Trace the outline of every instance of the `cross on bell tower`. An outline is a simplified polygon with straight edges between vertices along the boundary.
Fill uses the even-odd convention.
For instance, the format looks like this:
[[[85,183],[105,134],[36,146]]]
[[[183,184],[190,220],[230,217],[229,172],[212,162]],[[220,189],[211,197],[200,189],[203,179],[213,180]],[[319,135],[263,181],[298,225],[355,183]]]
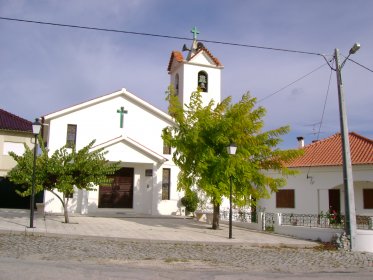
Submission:
[[[193,27],[191,31],[192,34],[193,32],[193,40],[197,40],[197,36],[199,33],[199,32],[196,27]]]

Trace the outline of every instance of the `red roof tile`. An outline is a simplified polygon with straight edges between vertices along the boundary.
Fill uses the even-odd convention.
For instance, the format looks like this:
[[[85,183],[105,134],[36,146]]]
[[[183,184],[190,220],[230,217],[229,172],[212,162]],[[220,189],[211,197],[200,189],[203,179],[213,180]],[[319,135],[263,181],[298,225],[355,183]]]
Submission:
[[[342,165],[343,160],[342,157],[342,149],[341,134],[338,133],[332,136],[305,146],[303,156],[300,157],[286,164],[289,167],[298,167],[321,166],[337,166]],[[364,137],[356,133],[352,132],[349,135],[351,159],[353,165],[363,164],[373,164],[373,140]]]
[[[168,66],[167,71],[170,71],[171,69],[172,64],[175,58],[177,60],[175,61],[182,62],[184,59],[182,53],[178,51],[173,51],[171,54],[171,55]]]
[[[23,131],[21,132],[32,132],[32,122],[15,115],[4,110],[0,109],[0,130]]]
[[[168,66],[167,71],[170,71],[172,66],[173,61],[175,60],[179,62],[183,62],[184,60],[182,53],[178,51],[173,51],[171,54],[171,55]],[[210,51],[205,47],[204,46],[200,48],[198,48],[198,51],[192,56],[194,57],[199,53],[202,51],[206,52],[208,56],[212,59],[216,66],[222,66],[222,65],[218,59],[212,55]]]

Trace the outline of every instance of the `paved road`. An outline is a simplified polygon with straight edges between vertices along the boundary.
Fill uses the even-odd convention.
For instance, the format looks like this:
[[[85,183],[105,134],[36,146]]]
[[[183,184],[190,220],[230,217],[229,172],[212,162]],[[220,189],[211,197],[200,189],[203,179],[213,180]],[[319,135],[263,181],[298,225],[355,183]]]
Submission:
[[[152,216],[139,216],[122,212],[106,217],[71,216],[69,224],[65,224],[62,216],[52,215],[48,215],[45,217],[36,214],[34,224],[35,228],[31,229],[27,227],[29,224],[29,210],[0,209],[0,231],[7,232],[22,232],[51,235],[56,234],[69,235],[90,236],[144,240],[183,241],[210,243],[226,243],[230,244],[235,243],[239,244],[244,243],[248,245],[259,246],[314,247],[319,243],[273,234],[269,234],[236,227],[233,228],[233,235],[234,239],[228,239],[228,226],[222,224],[220,230],[211,230],[211,225],[201,222],[197,222],[192,219],[169,216],[156,217]]]
[[[223,271],[239,271],[262,272],[305,273],[317,272],[372,273],[373,279],[373,254],[339,251],[331,251],[316,249],[265,247],[254,247],[240,244],[211,243],[207,244],[196,242],[169,242],[161,241],[129,240],[113,238],[66,236],[44,236],[21,233],[0,233],[0,257],[25,261],[45,261],[59,263],[80,263],[102,265],[111,265],[134,264],[149,267],[159,267],[170,266],[180,269],[205,269]]]
[[[316,247],[317,243],[277,235],[262,233],[234,227],[233,231],[235,239],[231,240],[227,239],[228,227],[222,224],[222,230],[212,231],[208,225],[188,219],[141,217],[71,217],[71,224],[62,224],[63,218],[59,216],[36,217],[34,229],[28,229],[28,211],[0,210],[0,279],[37,279],[33,275],[45,275],[41,279],[59,279],[73,277],[70,272],[76,272],[74,279],[165,279],[188,279],[192,278],[211,279],[254,279],[291,278],[298,275],[297,279],[373,279],[373,254],[369,253],[322,250]]]
[[[92,280],[113,279],[136,279],[147,280],[170,279],[180,279],[184,280],[197,279],[218,279],[222,280],[255,279],[255,280],[268,279],[319,280],[317,279],[340,280],[354,279],[359,280],[372,280],[372,274],[368,272],[356,272],[352,273],[338,272],[308,272],[304,273],[264,272],[240,271],[194,267],[184,268],[177,265],[167,265],[159,266],[151,265],[145,266],[132,263],[119,264],[92,264],[86,263],[31,260],[4,258],[0,257],[0,279],[25,280],[23,279],[31,280],[50,279],[48,280],[67,279],[81,280],[86,279]]]

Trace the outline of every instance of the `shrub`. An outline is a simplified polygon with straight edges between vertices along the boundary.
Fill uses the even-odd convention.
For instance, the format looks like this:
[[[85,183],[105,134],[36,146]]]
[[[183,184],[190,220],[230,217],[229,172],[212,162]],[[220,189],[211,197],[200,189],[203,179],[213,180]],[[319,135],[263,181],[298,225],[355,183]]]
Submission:
[[[199,200],[197,193],[193,191],[187,190],[184,197],[181,198],[181,203],[185,206],[187,211],[191,213],[193,213],[197,208]]]

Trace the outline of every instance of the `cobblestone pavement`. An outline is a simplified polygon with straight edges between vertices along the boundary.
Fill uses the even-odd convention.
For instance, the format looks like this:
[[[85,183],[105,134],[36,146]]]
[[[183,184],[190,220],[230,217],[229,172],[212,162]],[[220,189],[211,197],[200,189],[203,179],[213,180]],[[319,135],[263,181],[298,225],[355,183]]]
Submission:
[[[360,271],[373,272],[373,254],[369,253],[323,250],[319,248],[307,249],[294,248],[254,247],[241,244],[221,244],[189,242],[141,241],[137,240],[131,241],[118,238],[86,237],[77,236],[41,235],[26,233],[0,233],[0,256],[10,258],[56,261],[77,262],[84,262],[100,264],[113,264],[130,263],[142,265],[171,265],[176,267],[203,268],[211,268],[227,270],[242,270],[268,272],[292,272],[296,273],[307,272],[355,272]]]

